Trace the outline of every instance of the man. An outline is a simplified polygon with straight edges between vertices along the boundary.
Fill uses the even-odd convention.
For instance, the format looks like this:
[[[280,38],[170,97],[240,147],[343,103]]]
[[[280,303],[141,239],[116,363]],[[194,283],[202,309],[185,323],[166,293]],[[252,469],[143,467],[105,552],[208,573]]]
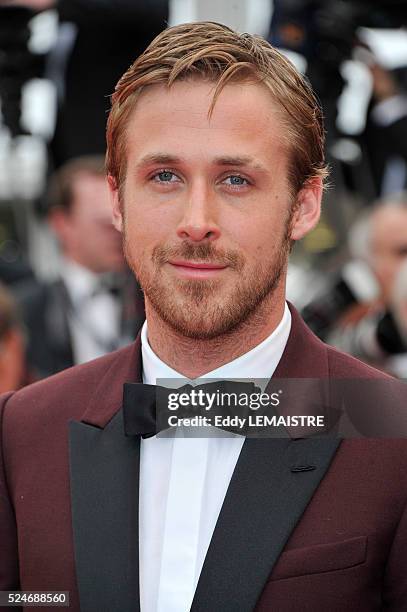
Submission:
[[[29,341],[27,355],[31,369],[37,378],[43,378],[75,364],[83,363],[125,345],[134,338],[144,319],[143,299],[139,289],[127,272],[123,255],[120,235],[112,224],[109,194],[105,181],[103,160],[98,156],[90,156],[70,160],[54,176],[50,184],[48,220],[60,246],[62,255],[58,278],[51,282],[39,284],[30,281],[19,284],[16,291],[22,305]]]
[[[147,323],[134,345],[2,399],[3,425],[0,588],[67,590],[73,610],[94,611],[226,612],[316,610],[401,610],[407,605],[406,550],[407,445],[403,440],[280,439],[227,437],[139,437],[155,431],[127,428],[140,416],[148,423],[143,402],[128,403],[127,391],[145,393],[160,378],[277,378],[378,377],[379,373],[319,342],[284,301],[284,285],[290,241],[299,239],[318,222],[324,174],[323,133],[320,110],[307,84],[287,60],[261,39],[210,22],[177,26],[160,34],[121,79],[115,92],[109,121],[107,165],[116,227],[122,231],[127,259],[145,291]]]
[[[365,300],[351,305],[328,336],[327,341],[361,359],[393,374],[398,374],[398,359],[394,360],[392,356],[404,353],[406,349],[400,328],[399,295],[401,289],[399,273],[407,258],[407,197],[405,193],[399,193],[377,201],[370,210],[363,214],[350,231],[350,249],[367,263],[377,284],[377,295],[375,299]],[[358,291],[362,293],[360,280]],[[366,283],[370,280],[366,276]]]
[[[390,299],[398,271],[407,257],[407,193],[392,194],[376,202],[369,216],[367,223],[366,242],[366,257],[377,279],[380,289],[380,301],[385,305]]]

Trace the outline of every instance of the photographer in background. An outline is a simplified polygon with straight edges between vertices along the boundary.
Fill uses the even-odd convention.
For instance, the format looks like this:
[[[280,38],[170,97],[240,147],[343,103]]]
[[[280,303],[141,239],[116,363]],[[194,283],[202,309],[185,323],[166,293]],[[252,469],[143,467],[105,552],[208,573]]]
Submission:
[[[379,201],[365,214],[355,231],[350,233],[353,240],[359,240],[358,249],[365,252],[365,258],[377,281],[379,288],[378,298],[369,302],[361,303],[356,301],[348,308],[327,337],[328,342],[377,367],[398,375],[406,376],[407,372],[404,364],[404,374],[391,358],[407,351],[406,340],[407,318],[405,314],[406,288],[407,242],[407,193],[401,193]]]

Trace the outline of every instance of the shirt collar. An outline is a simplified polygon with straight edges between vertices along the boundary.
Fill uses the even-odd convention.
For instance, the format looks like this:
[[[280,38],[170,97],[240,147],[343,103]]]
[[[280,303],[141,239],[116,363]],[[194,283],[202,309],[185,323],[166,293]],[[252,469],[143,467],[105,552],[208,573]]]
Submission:
[[[283,354],[291,328],[291,314],[286,303],[284,313],[280,322],[273,332],[264,340],[248,352],[210,372],[204,374],[199,378],[234,379],[269,379],[274,372]],[[156,384],[157,379],[180,378],[186,378],[162,361],[154,352],[148,343],[147,322],[145,322],[141,330],[143,381],[147,384]]]
[[[89,297],[97,288],[99,280],[99,275],[80,265],[75,262],[65,259],[64,259],[61,266],[60,275],[68,291],[70,298],[74,303],[78,303],[85,298]]]

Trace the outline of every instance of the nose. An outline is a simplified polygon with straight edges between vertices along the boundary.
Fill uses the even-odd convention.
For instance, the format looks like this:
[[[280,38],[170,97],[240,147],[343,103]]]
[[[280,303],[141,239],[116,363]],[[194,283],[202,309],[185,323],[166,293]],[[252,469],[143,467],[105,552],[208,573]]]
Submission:
[[[218,239],[221,232],[216,220],[216,204],[213,197],[210,193],[209,188],[202,184],[198,184],[190,189],[187,200],[184,205],[182,218],[177,228],[177,236],[184,240],[188,239],[194,242],[199,242],[204,240],[211,241]]]

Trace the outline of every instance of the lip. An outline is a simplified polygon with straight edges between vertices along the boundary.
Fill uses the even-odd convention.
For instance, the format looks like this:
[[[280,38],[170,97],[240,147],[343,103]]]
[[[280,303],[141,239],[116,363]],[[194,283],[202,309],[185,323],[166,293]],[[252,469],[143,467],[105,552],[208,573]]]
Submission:
[[[197,262],[177,260],[175,261],[169,261],[170,265],[177,266],[186,268],[207,269],[223,269],[227,267],[227,266],[220,264],[204,262]]]
[[[208,262],[197,262],[177,260],[168,262],[178,273],[184,277],[193,278],[207,278],[215,276],[228,267],[224,265]]]

